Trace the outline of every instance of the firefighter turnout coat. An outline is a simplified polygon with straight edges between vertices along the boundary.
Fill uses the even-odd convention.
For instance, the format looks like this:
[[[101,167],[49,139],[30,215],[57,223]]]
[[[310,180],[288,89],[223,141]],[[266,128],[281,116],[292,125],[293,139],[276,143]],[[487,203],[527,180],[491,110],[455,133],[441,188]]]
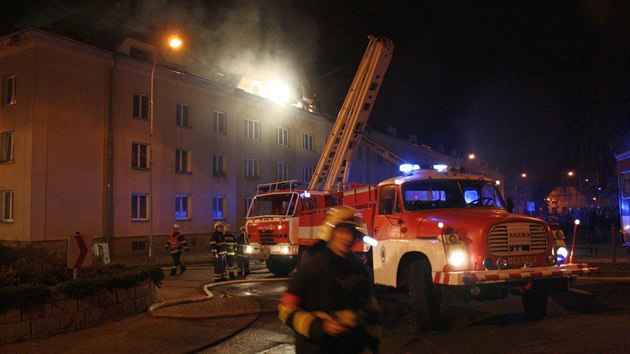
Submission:
[[[351,353],[376,352],[378,345],[377,332],[378,307],[372,295],[372,280],[367,268],[356,255],[349,254],[345,257],[338,256],[329,249],[324,241],[320,241],[308,252],[302,258],[297,270],[281,300],[278,307],[280,320],[296,332],[296,353]],[[323,329],[323,323],[325,318],[333,318],[350,329],[346,332],[335,337],[327,335]]]

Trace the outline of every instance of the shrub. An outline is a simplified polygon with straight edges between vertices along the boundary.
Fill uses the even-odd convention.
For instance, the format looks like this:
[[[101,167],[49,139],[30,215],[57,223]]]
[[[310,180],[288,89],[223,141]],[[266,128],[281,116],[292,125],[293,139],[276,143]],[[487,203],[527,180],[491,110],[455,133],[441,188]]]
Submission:
[[[66,268],[65,261],[60,257],[33,246],[11,247],[0,245],[0,314],[11,308],[28,310],[38,305],[49,302],[54,302],[57,296],[62,295],[75,299],[79,299],[112,290],[129,288],[149,279],[159,287],[165,275],[159,266],[150,264],[142,265],[99,265],[79,270],[77,279],[71,279],[71,271]]]
[[[51,286],[65,281],[71,278],[71,274],[66,267],[65,261],[61,256],[50,253],[44,249],[34,247],[30,245],[15,247],[0,245],[0,287],[5,286],[13,286],[23,284],[39,284]]]

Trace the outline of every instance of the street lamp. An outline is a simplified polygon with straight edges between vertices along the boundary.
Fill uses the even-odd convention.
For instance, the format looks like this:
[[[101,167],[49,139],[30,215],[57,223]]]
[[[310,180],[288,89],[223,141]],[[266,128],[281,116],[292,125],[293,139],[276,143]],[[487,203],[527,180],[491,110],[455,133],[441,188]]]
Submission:
[[[154,83],[155,71],[161,50],[158,49],[152,67],[150,79],[150,103],[149,116],[150,124],[149,147],[150,156],[149,157],[149,229],[148,252],[148,261],[154,261],[153,250],[153,220],[154,216],[153,211],[153,161],[153,148],[152,141],[154,129]],[[168,42],[169,47],[175,49],[181,46],[182,42],[178,37],[171,37]]]

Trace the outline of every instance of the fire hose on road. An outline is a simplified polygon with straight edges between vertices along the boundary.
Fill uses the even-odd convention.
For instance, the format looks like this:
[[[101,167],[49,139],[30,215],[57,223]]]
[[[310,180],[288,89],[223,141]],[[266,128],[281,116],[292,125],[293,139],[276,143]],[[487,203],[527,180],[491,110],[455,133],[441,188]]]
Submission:
[[[257,301],[237,296],[228,296],[219,298],[215,298],[214,294],[210,291],[211,288],[220,286],[247,283],[280,282],[287,281],[291,278],[286,277],[282,278],[252,279],[242,279],[227,281],[219,283],[209,283],[202,287],[207,296],[202,296],[179,299],[166,301],[154,304],[147,309],[150,316],[154,317],[188,319],[207,319],[228,317],[252,315],[256,314],[277,312],[276,308],[270,309],[261,308]],[[212,299],[218,299],[219,304],[218,309],[211,306],[199,307],[191,309],[187,312],[182,310],[169,312],[159,311],[158,310],[177,306],[181,307],[186,305],[198,303],[204,303],[208,304]],[[227,311],[222,311],[219,309],[229,305],[226,301],[239,301],[234,298],[241,298],[241,307],[247,307],[243,309]]]

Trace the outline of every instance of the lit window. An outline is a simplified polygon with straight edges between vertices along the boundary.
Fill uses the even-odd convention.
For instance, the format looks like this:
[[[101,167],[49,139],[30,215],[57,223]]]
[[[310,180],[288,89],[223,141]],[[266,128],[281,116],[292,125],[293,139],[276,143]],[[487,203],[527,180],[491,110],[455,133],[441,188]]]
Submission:
[[[12,75],[3,78],[2,87],[2,105],[5,106],[16,104],[17,75]]]
[[[313,135],[305,133],[303,135],[303,149],[307,151],[313,151]]]
[[[289,144],[289,132],[287,128],[279,127],[277,128],[276,141],[277,145],[288,146]]]
[[[133,94],[133,118],[149,120],[149,115],[148,113],[149,109],[149,100],[147,96],[140,94]]]
[[[187,150],[181,149],[177,149],[176,152],[176,172],[186,174],[191,173],[190,158],[191,152]]]
[[[217,133],[222,133],[223,135],[226,131],[225,124],[225,116],[224,112],[215,111],[213,114],[213,131]]]
[[[226,175],[224,159],[224,155],[218,155],[214,154],[212,158],[212,170],[213,176],[218,177],[225,177]]]
[[[257,159],[247,158],[245,160],[245,178],[259,178],[258,161]]]
[[[256,140],[260,140],[260,126],[258,121],[246,119],[245,122],[245,137],[249,139]]]
[[[0,162],[8,162],[14,160],[14,151],[13,132],[9,131],[0,133]]]
[[[176,106],[176,123],[178,126],[185,127],[189,127],[189,106],[184,104],[179,104],[179,102]]]
[[[216,220],[219,219],[224,219],[226,218],[225,211],[225,197],[223,196],[214,196],[213,199],[213,203],[212,218]]]
[[[178,220],[186,219],[190,219],[191,213],[190,214],[191,208],[191,197],[188,195],[176,195],[175,208],[175,219]]]
[[[13,214],[14,192],[11,190],[0,191],[0,196],[2,204],[1,207],[2,222],[13,222]]]
[[[304,166],[303,169],[303,182],[306,183],[310,183],[311,180],[313,176],[314,171],[313,167]]]
[[[288,179],[288,168],[286,163],[278,162],[276,165],[276,180],[281,181],[289,180]]]
[[[148,194],[133,193],[131,199],[131,220],[148,220]]]
[[[148,169],[148,145],[140,143],[132,143],[132,169]]]

